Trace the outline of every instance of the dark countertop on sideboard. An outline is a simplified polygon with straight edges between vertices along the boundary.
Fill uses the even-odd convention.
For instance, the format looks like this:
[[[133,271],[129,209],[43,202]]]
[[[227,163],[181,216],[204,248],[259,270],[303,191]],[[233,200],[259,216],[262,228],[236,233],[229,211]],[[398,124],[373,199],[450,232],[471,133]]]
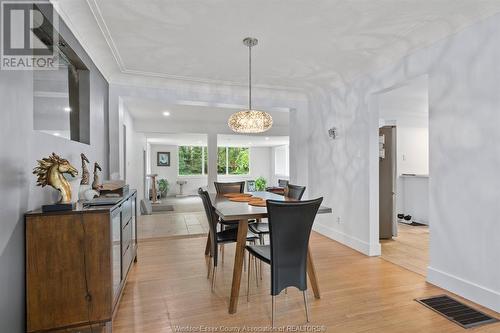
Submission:
[[[112,205],[90,206],[84,206],[84,204],[77,201],[75,209],[66,211],[50,212],[42,212],[41,208],[31,211],[27,212],[24,216],[51,215],[78,214],[91,213],[107,213],[113,210],[120,205],[125,201],[132,196],[138,192],[135,190],[130,190],[128,194],[122,197],[120,201]]]

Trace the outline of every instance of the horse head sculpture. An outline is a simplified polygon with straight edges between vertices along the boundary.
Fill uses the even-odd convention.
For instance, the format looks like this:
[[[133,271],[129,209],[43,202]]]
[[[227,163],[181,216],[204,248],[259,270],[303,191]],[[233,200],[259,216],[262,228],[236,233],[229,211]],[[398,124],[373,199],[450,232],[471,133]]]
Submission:
[[[38,165],[33,169],[33,174],[37,175],[37,185],[43,187],[48,185],[59,191],[61,195],[60,203],[71,203],[71,187],[69,183],[63,175],[66,173],[71,175],[74,177],[78,175],[77,169],[70,164],[69,161],[60,157],[54,153],[48,157],[37,161]]]

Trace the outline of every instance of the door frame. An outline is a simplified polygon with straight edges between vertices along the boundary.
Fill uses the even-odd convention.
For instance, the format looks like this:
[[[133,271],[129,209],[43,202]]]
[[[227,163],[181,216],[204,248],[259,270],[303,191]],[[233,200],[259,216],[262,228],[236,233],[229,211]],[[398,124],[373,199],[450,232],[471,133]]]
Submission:
[[[379,120],[380,116],[379,103],[379,96],[383,94],[401,87],[407,84],[408,82],[423,76],[428,78],[428,74],[422,75],[417,75],[413,77],[409,77],[404,80],[388,86],[372,93],[367,97],[367,101],[369,114],[369,136],[368,134],[369,143],[368,149],[369,179],[369,256],[381,256],[381,245],[379,239],[379,151]]]

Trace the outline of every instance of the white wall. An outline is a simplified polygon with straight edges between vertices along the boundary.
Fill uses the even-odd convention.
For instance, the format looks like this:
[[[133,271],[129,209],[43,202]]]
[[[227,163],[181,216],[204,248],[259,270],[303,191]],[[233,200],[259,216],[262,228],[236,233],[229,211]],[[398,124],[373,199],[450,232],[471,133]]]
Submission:
[[[428,175],[429,169],[429,142],[428,144],[429,132],[427,127],[417,127],[400,125],[402,126],[397,126],[397,170],[398,174],[411,174]]]
[[[292,148],[296,131],[309,133],[309,196],[325,196],[324,204],[333,207],[333,216],[318,216],[315,228],[325,234],[367,254],[380,254],[378,239],[378,187],[378,160],[377,151],[379,113],[376,93],[427,73],[429,81],[429,121],[430,171],[429,190],[430,210],[429,215],[431,236],[428,281],[500,312],[500,267],[494,254],[500,252],[500,226],[497,207],[500,200],[500,132],[497,127],[500,122],[500,101],[498,90],[500,83],[500,44],[497,37],[500,29],[500,16],[496,15],[414,54],[394,65],[333,89],[328,86],[312,88],[309,95],[309,124],[290,129]],[[332,141],[326,134],[331,125],[339,128],[339,139]]]
[[[144,169],[143,152],[147,149],[146,138],[144,134],[136,131],[134,121],[126,108],[122,106],[123,108],[121,112],[122,125],[126,125],[126,175],[125,180],[128,185],[129,183],[130,189],[136,189],[138,194],[138,200],[144,198]],[[121,139],[120,142],[120,150],[122,150],[121,156],[123,156],[123,150],[124,146],[123,137],[123,127],[120,126]]]
[[[36,164],[36,160],[49,155],[54,152],[65,158],[81,172],[80,153],[84,153],[92,163],[97,160],[103,169],[102,179],[108,178],[108,137],[107,128],[108,84],[62,21],[59,21],[59,30],[65,40],[77,53],[90,70],[90,145],[84,144],[33,130],[33,72],[0,70],[0,99],[2,106],[0,113],[0,199],[1,203],[0,212],[1,229],[0,236],[0,332],[18,333],[26,331],[25,302],[25,260],[24,213],[30,210],[38,209],[41,205],[53,203],[57,197],[56,191],[49,187],[36,187],[36,177],[31,173]]]
[[[287,175],[284,173],[280,173],[279,170],[276,170],[275,160],[277,154],[280,154],[280,157],[288,158],[289,165],[290,163],[290,158],[289,147],[288,145],[286,146],[271,147],[271,170],[270,181],[268,182],[268,186],[278,186],[278,180],[281,179],[289,180],[290,178],[289,174]],[[288,150],[288,154],[283,155],[283,149]],[[296,184],[298,183],[293,183]]]
[[[178,176],[178,147],[173,145],[161,145],[151,144],[151,155],[150,160],[152,173],[158,173],[158,179],[165,178],[169,181],[170,185],[169,195],[174,195],[179,193],[179,187],[176,183],[177,180],[185,180],[188,182],[184,186],[184,194],[196,195],[199,187],[207,187],[207,176]],[[264,147],[250,147],[250,171],[249,175],[218,175],[218,181],[226,182],[234,181],[251,180],[261,176],[265,178],[269,183],[271,172],[270,152],[272,148]],[[157,167],[156,154],[159,151],[171,152],[171,167]]]

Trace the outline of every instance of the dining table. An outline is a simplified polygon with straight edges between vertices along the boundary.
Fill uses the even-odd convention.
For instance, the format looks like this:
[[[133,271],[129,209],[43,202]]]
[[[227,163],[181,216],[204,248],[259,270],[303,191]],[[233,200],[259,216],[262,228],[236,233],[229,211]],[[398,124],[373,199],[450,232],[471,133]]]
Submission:
[[[229,313],[233,314],[237,312],[238,301],[243,268],[244,256],[249,220],[256,220],[268,217],[267,208],[251,205],[246,202],[236,202],[221,194],[210,193],[211,201],[216,213],[222,220],[229,221],[238,221],[238,230],[231,290],[229,305]],[[318,280],[310,247],[309,246],[307,258],[307,271],[311,285],[315,298],[320,298],[320,292]],[[257,197],[266,200],[289,201],[296,201],[296,200],[280,195],[269,192],[264,191],[260,192],[249,192],[253,197]],[[321,205],[317,213],[318,214],[332,213],[332,209]]]

